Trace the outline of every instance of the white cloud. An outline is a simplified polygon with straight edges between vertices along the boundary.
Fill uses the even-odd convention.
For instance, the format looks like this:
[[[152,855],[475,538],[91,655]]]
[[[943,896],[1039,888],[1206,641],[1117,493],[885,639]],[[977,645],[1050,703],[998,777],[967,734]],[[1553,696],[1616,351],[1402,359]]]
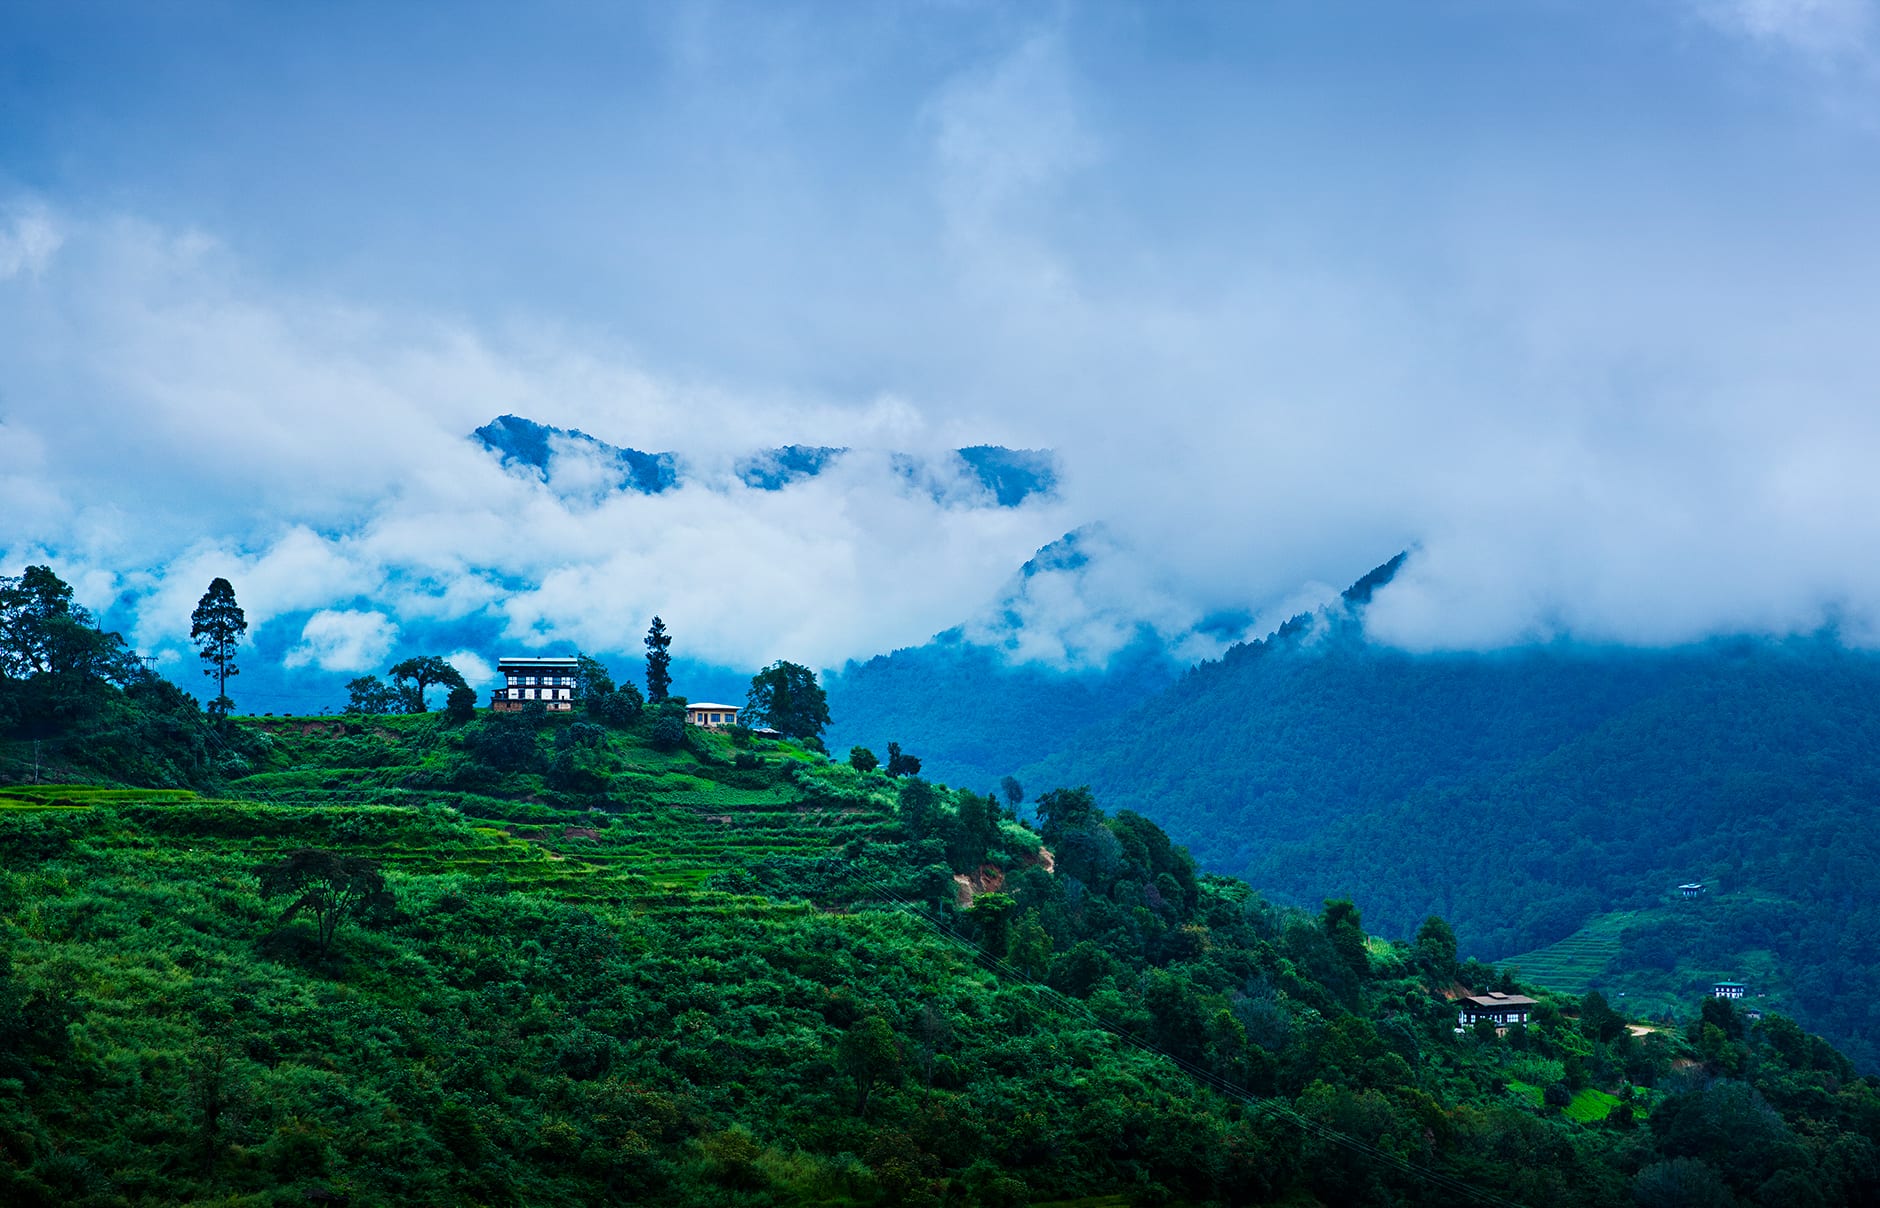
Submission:
[[[377,611],[323,609],[309,617],[302,629],[301,641],[285,655],[284,664],[291,669],[312,665],[329,672],[361,672],[377,669],[387,656],[398,636],[399,628],[386,614]],[[457,665],[469,675],[463,664]]]
[[[0,209],[0,281],[23,275],[36,277],[43,271],[63,242],[63,233],[44,204],[22,203]]]
[[[1876,6],[1872,0],[1694,0],[1698,11],[1704,18],[1725,31],[1815,57],[1830,59],[1870,54],[1876,26]]]

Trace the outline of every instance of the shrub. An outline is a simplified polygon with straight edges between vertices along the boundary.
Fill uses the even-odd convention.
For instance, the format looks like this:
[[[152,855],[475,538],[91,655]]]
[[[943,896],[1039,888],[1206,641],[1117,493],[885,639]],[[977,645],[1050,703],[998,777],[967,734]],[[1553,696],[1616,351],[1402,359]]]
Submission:
[[[656,750],[667,752],[676,750],[685,745],[686,737],[685,723],[680,717],[665,715],[658,718],[653,724],[648,735],[649,744]]]

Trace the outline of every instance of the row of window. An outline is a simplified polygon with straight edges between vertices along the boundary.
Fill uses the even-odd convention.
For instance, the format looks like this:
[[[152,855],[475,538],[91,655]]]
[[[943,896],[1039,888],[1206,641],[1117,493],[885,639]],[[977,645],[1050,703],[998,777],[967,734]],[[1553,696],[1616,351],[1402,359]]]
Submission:
[[[545,688],[539,689],[540,694],[538,698],[538,688],[512,688],[503,694],[504,699],[545,700],[556,699],[567,700],[571,698],[571,689],[565,688],[557,689]]]
[[[508,686],[515,687],[521,685],[535,685],[539,683],[545,685],[564,685],[572,687],[575,681],[573,676],[544,676],[540,677],[532,676],[519,676],[511,673],[507,678]]]

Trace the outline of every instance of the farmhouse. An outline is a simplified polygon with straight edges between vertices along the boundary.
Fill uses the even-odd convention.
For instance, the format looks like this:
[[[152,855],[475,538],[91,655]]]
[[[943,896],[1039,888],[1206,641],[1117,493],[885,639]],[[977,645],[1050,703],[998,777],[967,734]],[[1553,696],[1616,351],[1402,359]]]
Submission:
[[[1747,988],[1745,984],[1731,981],[1720,981],[1715,983],[1712,988],[1712,996],[1721,999],[1740,999],[1745,997]]]
[[[578,659],[571,657],[505,657],[499,659],[498,669],[504,684],[492,693],[491,709],[498,712],[519,711],[532,702],[540,702],[548,711],[571,711]]]
[[[1706,888],[1703,882],[1682,883],[1678,888],[1682,897],[1688,899],[1696,898],[1704,894]]]
[[[1522,995],[1497,992],[1486,993],[1460,999],[1459,1027],[1466,1028],[1482,1020],[1492,1021],[1499,1029],[1514,1024],[1527,1024],[1538,1004],[1533,998]]]
[[[737,724],[740,707],[726,704],[706,702],[702,703],[687,703],[687,720],[689,724],[709,728],[722,728]]]

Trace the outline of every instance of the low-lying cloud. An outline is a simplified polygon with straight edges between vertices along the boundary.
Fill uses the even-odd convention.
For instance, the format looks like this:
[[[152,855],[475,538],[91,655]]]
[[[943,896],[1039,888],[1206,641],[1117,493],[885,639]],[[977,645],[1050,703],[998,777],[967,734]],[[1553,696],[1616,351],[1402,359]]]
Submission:
[[[1223,10],[1172,60],[1123,12],[971,21],[941,6],[874,23],[740,57],[735,35],[704,20],[656,94],[620,106],[622,156],[536,157],[534,125],[478,131],[546,176],[492,181],[515,211],[542,217],[496,248],[488,215],[399,229],[428,255],[363,232],[330,276],[224,232],[25,193],[0,200],[0,563],[51,561],[146,651],[177,653],[197,596],[220,574],[291,664],[336,674],[371,669],[427,636],[477,622],[510,647],[628,652],[658,612],[693,658],[746,668],[784,657],[831,667],[952,628],[1050,666],[1096,664],[1148,632],[1193,657],[1308,606],[1404,548],[1413,556],[1368,614],[1373,637],[1412,649],[1477,648],[1567,637],[1656,645],[1727,632],[1816,632],[1880,642],[1880,398],[1880,249],[1869,236],[1880,193],[1869,123],[1813,104],[1823,64],[1870,59],[1873,6],[1852,0],[1681,0],[1644,9],[1624,40],[1599,21],[1563,15],[1560,41],[1528,37],[1518,16],[1423,40],[1429,62],[1350,45],[1333,17]],[[505,412],[683,459],[686,474],[658,496],[616,491],[618,468],[567,441],[546,480],[506,469],[466,434]],[[984,443],[1056,449],[1060,493],[999,509],[969,479],[911,482],[892,459]],[[820,475],[765,492],[739,480],[740,459],[789,443],[854,449]],[[1014,580],[1034,550],[1089,525],[1083,561]],[[395,146],[360,171],[417,213]],[[319,206],[357,217],[390,203],[338,180]],[[572,123],[605,110],[540,79],[542,106]],[[436,296],[399,292],[407,264],[441,279]],[[1743,86],[1744,46],[1781,49]],[[284,205],[282,244],[320,224]],[[567,208],[590,193],[637,209]],[[1473,21],[1451,10],[1382,21]],[[500,289],[475,274],[487,246]]]

